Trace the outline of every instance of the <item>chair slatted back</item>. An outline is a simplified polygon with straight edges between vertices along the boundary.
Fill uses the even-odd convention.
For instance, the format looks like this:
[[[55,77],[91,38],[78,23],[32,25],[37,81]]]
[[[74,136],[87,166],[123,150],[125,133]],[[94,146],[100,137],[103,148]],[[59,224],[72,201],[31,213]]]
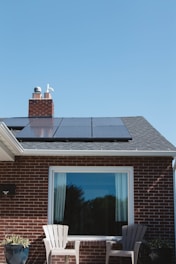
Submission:
[[[66,246],[67,242],[68,230],[68,226],[66,225],[62,225],[52,224],[50,225],[44,225],[43,227],[45,234],[46,238],[50,241],[51,248],[57,248],[64,249]]]
[[[143,225],[137,224],[131,224],[133,225],[128,225],[122,226],[122,242],[123,250],[134,250],[134,246],[136,242],[141,241],[142,241],[143,238],[145,234],[147,227]]]

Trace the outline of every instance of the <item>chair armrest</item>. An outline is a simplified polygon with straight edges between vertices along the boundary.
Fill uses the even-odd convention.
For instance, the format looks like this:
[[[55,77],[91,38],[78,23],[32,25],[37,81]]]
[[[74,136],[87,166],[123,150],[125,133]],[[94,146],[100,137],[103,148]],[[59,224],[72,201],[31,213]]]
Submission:
[[[80,241],[79,240],[75,240],[74,243],[76,252],[77,251],[79,251],[80,245]]]
[[[138,255],[140,246],[141,246],[142,242],[140,241],[139,241],[135,243],[134,248],[134,254],[135,264],[137,264]]]
[[[46,255],[47,263],[49,263],[49,260],[51,252],[51,248],[49,240],[46,238],[43,239],[43,240],[45,247],[46,251]]]
[[[114,244],[115,246],[117,243],[117,241],[106,241],[106,251],[108,255],[111,250]]]
[[[116,241],[106,241],[106,256],[109,256],[109,254],[111,250],[112,246],[115,242]]]
[[[107,244],[112,245],[118,243],[118,241],[111,240],[107,240],[106,242],[106,246]]]
[[[139,251],[140,246],[142,243],[143,242],[139,241],[135,243],[134,247],[134,251]]]
[[[117,249],[122,249],[122,240],[108,240],[110,241],[106,241],[106,250]]]

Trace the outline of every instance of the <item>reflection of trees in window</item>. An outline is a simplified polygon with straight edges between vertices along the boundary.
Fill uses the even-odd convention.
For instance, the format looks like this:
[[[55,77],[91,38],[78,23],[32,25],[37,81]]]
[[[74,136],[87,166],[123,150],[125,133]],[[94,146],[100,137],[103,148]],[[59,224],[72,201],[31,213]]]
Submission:
[[[93,233],[99,235],[110,235],[115,234],[115,221],[114,223],[115,215],[115,209],[114,211],[115,205],[115,196],[109,195],[110,196],[100,197],[93,200],[92,201],[92,216],[94,220],[94,224],[93,229],[94,227]]]
[[[84,202],[84,196],[83,198],[84,193],[82,189],[74,185],[71,185],[66,187],[66,200],[65,207],[64,220],[64,224],[70,225],[69,226],[69,233],[72,234],[80,234],[80,228],[83,223],[84,222],[79,220],[81,220],[80,217],[82,210],[82,209]]]
[[[64,219],[63,223],[69,225],[69,234],[92,235],[115,235],[121,233],[121,226],[128,222],[120,221],[115,221],[115,208],[117,204],[121,204],[122,202],[118,203],[116,198],[112,195],[107,195],[103,197],[98,197],[91,200],[85,201],[84,196],[84,191],[80,188],[74,185],[69,185],[71,186],[67,186],[66,193],[65,210],[64,215]]]

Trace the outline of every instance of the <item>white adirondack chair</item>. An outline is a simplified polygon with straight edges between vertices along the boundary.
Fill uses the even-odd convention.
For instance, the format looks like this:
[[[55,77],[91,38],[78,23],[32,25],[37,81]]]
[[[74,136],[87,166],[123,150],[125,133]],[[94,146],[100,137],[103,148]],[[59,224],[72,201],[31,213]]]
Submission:
[[[46,253],[46,260],[47,264],[51,264],[52,262],[52,256],[56,255],[65,256],[65,263],[68,263],[69,261],[69,256],[75,256],[76,260],[76,264],[79,264],[79,253],[80,241],[74,241],[74,248],[68,249],[66,247],[68,241],[67,239],[68,235],[68,231],[69,227],[66,225],[60,225],[55,224],[51,225],[44,225],[43,227],[45,234],[46,238],[43,239],[45,245]]]
[[[112,246],[114,243],[118,243],[114,241],[106,241],[106,264],[108,264],[110,255],[111,256],[116,257],[130,257],[131,259],[131,263],[133,264],[137,264],[138,255],[140,246],[142,242],[142,240],[146,231],[147,227],[139,224],[131,224],[133,225],[128,225],[122,226],[122,239],[120,242],[122,248],[121,250],[113,249]]]

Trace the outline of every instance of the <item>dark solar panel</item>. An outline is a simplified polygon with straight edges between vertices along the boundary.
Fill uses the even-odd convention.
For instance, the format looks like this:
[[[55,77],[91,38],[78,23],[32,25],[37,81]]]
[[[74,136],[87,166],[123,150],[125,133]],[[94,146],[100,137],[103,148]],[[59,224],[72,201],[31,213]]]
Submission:
[[[26,127],[20,131],[21,132],[16,133],[16,137],[20,139],[33,139],[48,138],[52,138],[57,128],[57,126],[55,127],[42,127],[36,126],[34,127],[28,126]]]
[[[125,139],[129,138],[129,134],[125,127],[123,126],[109,126],[111,127],[105,126],[98,126],[93,128],[93,137],[96,138],[107,138],[111,139],[109,138],[116,139]]]
[[[114,126],[123,125],[123,123],[121,119],[117,117],[101,117],[95,118],[97,117],[93,118],[92,117],[92,122],[93,126]]]
[[[39,138],[52,138],[57,128],[61,122],[62,119],[60,118],[31,118],[29,123],[26,127],[16,134],[16,137],[21,139],[28,138],[34,138],[32,139]]]
[[[63,118],[61,123],[56,132],[54,136],[54,138],[63,139],[74,139],[78,138],[83,139],[90,139],[91,137],[91,118]]]
[[[62,118],[30,118],[30,123],[28,124],[32,127],[48,127],[59,126],[62,120]]]
[[[131,136],[120,118],[116,117],[106,117],[100,118],[95,118],[13,118],[3,120],[10,129],[19,127],[23,128],[19,131],[16,131],[15,136],[20,140],[35,140],[37,141],[42,140],[61,141],[78,140],[92,141],[99,140],[103,141],[116,140],[122,141],[130,140]]]
[[[91,137],[91,126],[61,126],[57,131],[54,136],[54,138],[67,139],[90,139]]]
[[[63,126],[91,126],[91,118],[63,118],[61,124]]]
[[[93,138],[103,139],[108,138],[114,140],[116,139],[121,140],[127,140],[131,138],[131,137],[127,129],[124,125],[121,119],[116,117],[106,117],[104,118],[93,118],[92,124],[93,128]]]
[[[28,125],[29,123],[29,118],[27,117],[22,118],[16,117],[18,118],[5,118],[1,120],[10,128],[15,127],[17,128],[18,127],[24,127]]]

